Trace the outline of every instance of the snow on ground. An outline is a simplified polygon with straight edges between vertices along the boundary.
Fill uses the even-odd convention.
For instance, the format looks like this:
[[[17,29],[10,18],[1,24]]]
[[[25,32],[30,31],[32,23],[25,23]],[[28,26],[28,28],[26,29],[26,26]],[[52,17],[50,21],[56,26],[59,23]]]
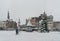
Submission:
[[[15,34],[15,31],[0,31],[0,41],[60,41],[60,32],[53,32],[45,33],[33,32],[28,32],[20,31],[18,35]]]

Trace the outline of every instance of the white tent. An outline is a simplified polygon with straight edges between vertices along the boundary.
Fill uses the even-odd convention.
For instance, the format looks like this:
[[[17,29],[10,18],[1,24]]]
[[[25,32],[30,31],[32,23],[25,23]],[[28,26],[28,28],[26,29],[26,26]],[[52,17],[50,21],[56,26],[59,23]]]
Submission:
[[[34,26],[36,25],[32,25],[30,21],[30,19],[27,24],[27,26]]]

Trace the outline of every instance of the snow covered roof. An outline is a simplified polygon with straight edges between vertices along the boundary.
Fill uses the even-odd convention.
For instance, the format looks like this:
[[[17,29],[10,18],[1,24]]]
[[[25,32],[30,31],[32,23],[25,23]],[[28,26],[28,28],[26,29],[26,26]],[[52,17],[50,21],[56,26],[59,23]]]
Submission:
[[[27,26],[34,26],[36,25],[32,25],[30,21],[30,19],[27,24]]]
[[[27,26],[32,26],[31,22],[29,21],[28,20]]]

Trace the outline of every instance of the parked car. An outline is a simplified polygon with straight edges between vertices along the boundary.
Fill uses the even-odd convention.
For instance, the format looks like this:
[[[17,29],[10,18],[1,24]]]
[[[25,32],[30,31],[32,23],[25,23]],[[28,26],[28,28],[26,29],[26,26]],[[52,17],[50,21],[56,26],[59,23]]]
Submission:
[[[32,32],[33,30],[32,31],[32,26],[26,26],[25,30],[28,32]]]

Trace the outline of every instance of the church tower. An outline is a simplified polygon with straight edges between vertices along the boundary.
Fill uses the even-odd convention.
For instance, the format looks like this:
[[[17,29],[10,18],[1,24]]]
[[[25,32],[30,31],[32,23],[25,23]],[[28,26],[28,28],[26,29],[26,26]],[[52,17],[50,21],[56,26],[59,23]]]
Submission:
[[[8,13],[7,19],[10,20],[9,10]]]
[[[18,29],[20,29],[20,18],[18,21]]]
[[[19,18],[18,25],[20,25],[20,20]]]

